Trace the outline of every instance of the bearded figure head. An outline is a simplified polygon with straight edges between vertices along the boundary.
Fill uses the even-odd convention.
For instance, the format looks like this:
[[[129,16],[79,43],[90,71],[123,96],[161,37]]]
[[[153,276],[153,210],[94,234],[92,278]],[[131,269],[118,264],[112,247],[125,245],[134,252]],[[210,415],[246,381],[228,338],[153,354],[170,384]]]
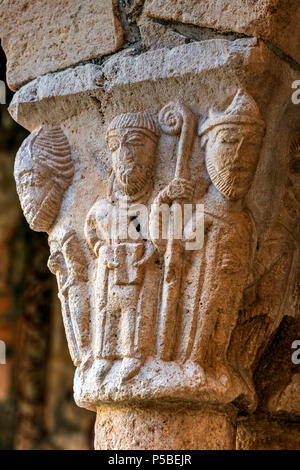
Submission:
[[[199,133],[202,139],[202,143],[206,152],[206,165],[208,173],[214,185],[227,199],[236,200],[243,198],[250,189],[256,170],[262,144],[265,128],[265,124],[262,118],[257,105],[252,97],[242,90],[239,90],[228,108],[222,114],[211,112],[208,118],[200,128]]]
[[[45,126],[38,130],[33,132],[23,143],[16,156],[14,172],[17,190],[25,217],[31,228],[36,231],[43,231],[48,232],[58,215],[64,194],[71,183],[74,173],[73,163],[69,144],[67,138],[59,126]]]
[[[155,161],[157,146],[160,133],[157,125],[153,116],[146,112],[139,112],[122,114],[115,117],[107,129],[106,139],[112,158],[112,166],[118,187],[128,196],[132,196],[138,193],[148,186],[152,178]]]

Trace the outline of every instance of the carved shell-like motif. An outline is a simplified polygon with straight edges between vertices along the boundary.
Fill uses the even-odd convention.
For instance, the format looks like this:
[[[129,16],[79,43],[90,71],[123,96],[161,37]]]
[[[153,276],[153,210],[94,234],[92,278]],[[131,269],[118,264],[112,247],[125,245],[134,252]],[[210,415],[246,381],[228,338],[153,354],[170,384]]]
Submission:
[[[21,204],[25,217],[33,230],[48,232],[58,215],[65,192],[70,185],[74,174],[74,170],[71,149],[67,137],[59,126],[44,126],[34,132],[25,140],[16,156],[15,167],[15,176],[17,185],[17,189]]]
[[[72,159],[70,146],[67,137],[59,126],[46,126],[41,128],[31,142],[31,158],[37,163],[51,170],[58,178],[59,183],[66,189],[69,185],[73,177],[74,173],[73,163]]]

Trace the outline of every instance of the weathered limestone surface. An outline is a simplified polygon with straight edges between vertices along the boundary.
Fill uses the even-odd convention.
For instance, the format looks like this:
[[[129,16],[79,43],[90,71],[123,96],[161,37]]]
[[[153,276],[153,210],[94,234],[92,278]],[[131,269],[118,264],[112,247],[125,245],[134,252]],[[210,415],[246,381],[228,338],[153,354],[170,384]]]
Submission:
[[[272,414],[285,415],[291,416],[295,418],[299,418],[300,414],[300,398],[299,394],[300,390],[300,378],[299,374],[295,374],[292,378],[290,383],[286,387],[283,391],[276,393],[269,401],[269,410]]]
[[[293,363],[293,353],[297,358],[299,353],[292,346],[296,338],[300,337],[299,307],[297,304],[296,309],[296,316],[285,315],[281,322],[280,326],[276,332],[271,344],[263,356],[256,371],[255,376],[259,397],[260,395],[259,406],[260,412],[267,416],[271,415],[273,419],[286,419],[290,421],[298,421],[300,415],[299,388],[300,384],[299,379],[299,364]],[[296,281],[291,293],[290,301],[298,302],[299,298],[297,293],[299,288],[299,274],[296,274]],[[290,311],[286,302],[286,308],[288,314]]]
[[[242,421],[238,424],[237,432],[236,447],[237,450],[292,450],[299,449],[300,445],[300,428],[299,423],[287,423],[283,421],[276,421],[264,418],[254,420]]]
[[[129,448],[135,450],[143,450],[147,440],[147,448],[151,450],[183,450],[187,449],[192,450],[234,450],[236,438],[236,412],[233,407],[226,409],[216,409],[212,407],[206,406],[201,409],[185,408],[178,409],[173,407],[162,409],[129,407],[114,407],[104,406],[97,409],[97,415],[95,429],[95,448],[101,450],[125,450]]]
[[[178,93],[186,99],[196,103],[204,100],[205,112],[210,108],[210,99],[216,91],[220,96],[232,93],[242,83],[250,92],[259,95],[264,107],[268,102],[268,97],[275,85],[269,79],[266,91],[256,84],[262,85],[273,69],[278,68],[276,77],[279,81],[279,85],[290,91],[290,81],[298,75],[275,58],[263,44],[255,39],[242,39],[234,41],[212,39],[205,41],[197,42],[167,49],[151,50],[137,56],[134,50],[128,50],[126,55],[114,55],[105,62],[103,66],[88,64],[40,77],[24,86],[15,94],[10,105],[10,110],[15,120],[31,131],[43,123],[55,124],[58,112],[61,120],[69,118],[87,108],[98,117],[99,111],[109,113],[107,120],[116,115],[121,101],[124,112],[140,109],[140,100],[142,96],[143,103],[150,111],[159,109],[167,99],[171,100]],[[197,79],[201,79],[201,88],[194,94]],[[165,86],[169,81],[176,92]],[[282,72],[286,77],[283,83]],[[82,99],[84,94],[89,99]],[[283,99],[287,102],[287,94]],[[159,91],[155,90],[159,85]]]
[[[261,38],[269,41],[299,62],[300,58],[299,48],[300,44],[300,39],[298,28],[300,17],[300,6],[298,0],[214,0],[210,1],[204,0],[146,0],[145,8],[148,15],[156,18],[197,25],[203,27],[211,28],[223,31],[231,31]]]
[[[123,33],[118,18],[117,2],[113,0],[87,0],[83,2],[79,0],[50,0],[18,1],[5,0],[1,2],[0,19],[0,34],[2,45],[7,57],[7,83],[14,90],[18,89],[21,85],[41,75],[71,66],[80,62],[99,57],[116,51],[122,44]]]
[[[234,447],[236,412],[270,411],[271,402],[263,401],[255,371],[287,316],[296,325],[299,318],[299,293],[297,278],[299,272],[300,206],[300,114],[291,97],[291,85],[299,76],[296,66],[258,38],[195,40],[140,15],[141,1],[133,9],[127,1],[124,8],[141,33],[141,41],[97,63],[84,64],[40,76],[19,88],[10,105],[11,116],[31,132],[18,151],[14,172],[22,209],[31,229],[47,232],[50,249],[48,266],[57,279],[63,319],[71,357],[75,366],[74,397],[78,405],[97,412],[96,448],[226,449]],[[274,2],[255,2],[255,7],[221,1],[205,3],[206,20],[200,25],[260,36],[271,41],[276,31],[289,21],[291,11],[269,9]],[[162,2],[146,2],[146,14],[198,25],[204,3]],[[294,370],[285,375],[287,387]],[[174,238],[174,231],[184,228],[183,232]],[[283,331],[286,344],[291,340]]]
[[[24,266],[23,241],[19,228],[22,217],[15,191],[15,186],[12,173],[15,153],[18,146],[26,136],[26,132],[20,128],[19,133],[17,126],[10,117],[7,111],[2,107],[0,114],[0,120],[2,129],[0,133],[0,256],[1,260],[0,273],[0,340],[5,342],[5,364],[3,364],[3,352],[1,348],[0,373],[0,449],[9,448],[13,439],[13,428],[16,417],[16,411],[15,402],[17,394],[14,378],[14,371],[13,356],[15,349],[17,334],[17,322],[19,318],[19,312],[18,308],[20,288]],[[13,255],[17,244],[19,246],[18,257],[18,262],[13,262]]]

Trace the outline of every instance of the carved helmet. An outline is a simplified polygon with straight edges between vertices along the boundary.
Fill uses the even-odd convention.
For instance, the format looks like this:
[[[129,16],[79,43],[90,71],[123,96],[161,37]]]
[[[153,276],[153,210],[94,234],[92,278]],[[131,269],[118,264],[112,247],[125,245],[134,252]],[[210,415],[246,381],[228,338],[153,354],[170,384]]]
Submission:
[[[227,124],[243,124],[254,125],[263,129],[265,129],[265,125],[258,107],[255,101],[245,90],[239,89],[229,107],[222,113],[218,113],[211,110],[210,109],[208,118],[205,122],[201,124],[198,132],[200,136],[202,136],[218,125]]]

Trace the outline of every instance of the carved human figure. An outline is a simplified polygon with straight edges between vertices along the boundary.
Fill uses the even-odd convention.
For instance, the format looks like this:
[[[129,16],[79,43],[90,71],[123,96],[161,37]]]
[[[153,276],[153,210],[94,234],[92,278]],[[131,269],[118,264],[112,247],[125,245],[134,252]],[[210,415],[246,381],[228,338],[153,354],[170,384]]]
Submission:
[[[120,372],[121,381],[129,380],[139,372],[145,358],[152,346],[151,333],[153,326],[155,291],[154,272],[157,267],[154,263],[155,248],[145,234],[144,221],[138,210],[147,203],[152,187],[152,179],[156,156],[159,133],[154,117],[146,112],[120,114],[112,120],[107,130],[106,139],[112,158],[113,181],[111,193],[107,199],[98,199],[87,215],[85,226],[86,239],[98,260],[97,280],[95,289],[96,309],[96,326],[95,330],[96,357],[100,360],[99,377],[103,379],[116,360],[122,360]]]
[[[57,278],[58,287],[59,291],[58,295],[61,302],[63,319],[71,357],[76,367],[81,363],[88,351],[89,343],[89,323],[90,319],[89,296],[87,283],[88,279],[88,269],[85,257],[76,234],[73,230],[67,230],[64,235],[60,243],[54,239],[49,238],[50,252],[50,256],[48,262],[48,266],[50,270]]]
[[[53,238],[52,231],[53,225],[57,218],[65,192],[71,184],[74,173],[74,169],[71,151],[67,138],[59,126],[44,126],[32,133],[23,143],[16,157],[14,173],[19,197],[24,214],[30,226],[33,230],[51,233],[49,240],[51,254],[48,263],[49,268],[57,277],[59,291],[65,328],[72,359],[75,365],[79,365],[85,355],[89,333],[89,299],[87,287],[87,263],[74,230],[66,230],[62,240],[58,241]]]
[[[265,126],[255,101],[243,90],[239,90],[228,108],[222,113],[210,112],[208,119],[200,126],[199,133],[204,151],[207,171],[212,183],[204,197],[200,202],[204,203],[205,233],[203,249],[193,254],[193,267],[192,274],[187,273],[186,283],[183,290],[183,307],[179,337],[174,355],[180,359],[190,360],[197,363],[207,372],[231,380],[235,375],[227,360],[227,351],[232,332],[237,320],[238,310],[256,248],[256,233],[255,226],[251,213],[245,206],[245,197],[249,190],[255,174],[263,138]],[[192,286],[193,293],[189,287],[189,282]]]
[[[245,377],[248,382],[252,384],[252,376],[258,361],[267,347],[280,324],[283,317],[286,313],[286,303],[295,281],[299,256],[300,224],[300,136],[298,135],[291,140],[287,158],[287,180],[279,214],[270,226],[257,252],[249,278],[242,305],[237,326],[233,335],[230,347],[230,356],[232,361]]]
[[[72,157],[70,147],[67,138],[59,126],[44,126],[30,134],[21,146],[16,156],[14,173],[17,190],[25,217],[32,229],[36,231],[43,231],[48,232],[58,215],[64,194],[71,183],[74,173]]]

